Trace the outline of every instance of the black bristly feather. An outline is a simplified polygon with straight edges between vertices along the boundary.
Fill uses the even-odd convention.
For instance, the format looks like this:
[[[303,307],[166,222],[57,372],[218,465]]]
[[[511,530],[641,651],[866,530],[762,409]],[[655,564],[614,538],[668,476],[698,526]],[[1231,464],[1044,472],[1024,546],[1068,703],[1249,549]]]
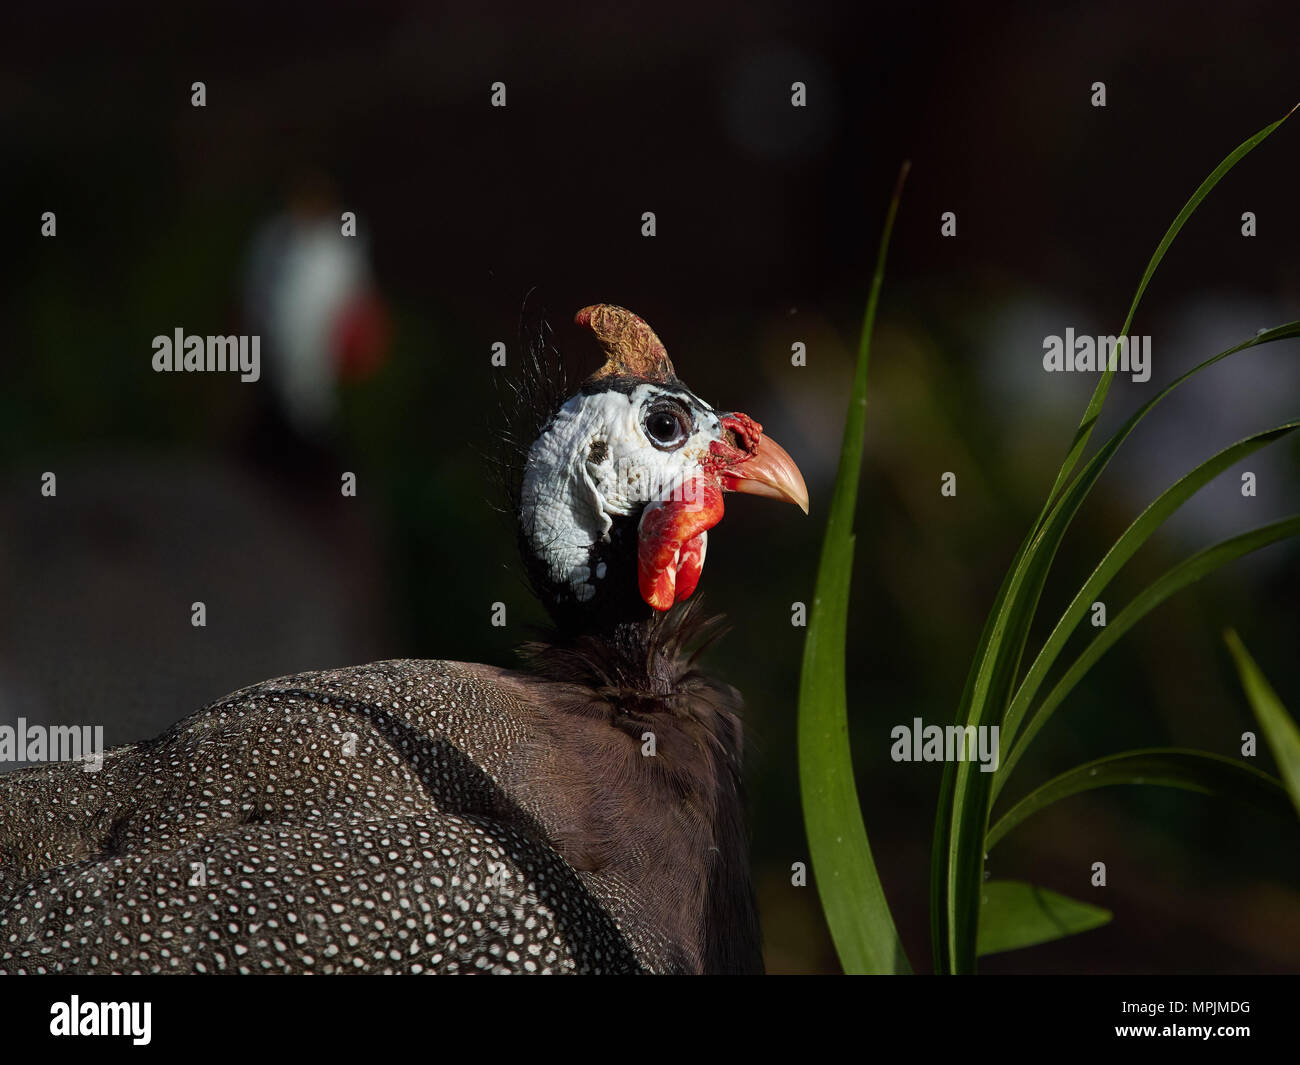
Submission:
[[[519,355],[516,368],[492,371],[497,407],[489,444],[483,456],[490,469],[498,497],[492,503],[506,521],[512,538],[516,538],[524,571],[523,576],[530,593],[549,607],[560,590],[550,579],[544,564],[533,555],[520,520],[521,492],[529,450],[570,395],[569,376],[565,359],[556,347],[544,307],[539,306],[532,289],[526,296],[520,310],[519,333]]]
[[[520,354],[517,371],[494,376],[498,394],[500,451],[497,456],[497,465],[502,476],[501,481],[512,513],[517,513],[524,470],[529,450],[571,393],[565,359],[553,343],[553,331],[546,318],[544,308],[529,306],[531,291],[520,308]]]
[[[633,697],[633,693],[659,698],[673,696],[697,675],[696,663],[700,655],[729,629],[724,615],[706,613],[702,597],[698,594],[662,613],[654,613],[644,621],[624,621],[608,632],[580,634],[527,643],[519,647],[519,654],[535,672],[552,679],[581,683],[618,699]]]

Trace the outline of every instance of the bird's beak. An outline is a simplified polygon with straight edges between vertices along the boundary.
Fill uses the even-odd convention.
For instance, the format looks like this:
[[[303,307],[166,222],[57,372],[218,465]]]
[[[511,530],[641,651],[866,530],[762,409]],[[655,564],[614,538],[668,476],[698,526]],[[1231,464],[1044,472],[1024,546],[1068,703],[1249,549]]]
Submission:
[[[749,435],[747,442],[753,451],[750,457],[725,469],[720,479],[723,489],[794,503],[807,515],[809,507],[809,497],[803,477],[791,456],[775,441],[760,432]],[[734,414],[723,422],[724,426],[733,427]],[[751,426],[758,427],[751,419],[743,419]]]

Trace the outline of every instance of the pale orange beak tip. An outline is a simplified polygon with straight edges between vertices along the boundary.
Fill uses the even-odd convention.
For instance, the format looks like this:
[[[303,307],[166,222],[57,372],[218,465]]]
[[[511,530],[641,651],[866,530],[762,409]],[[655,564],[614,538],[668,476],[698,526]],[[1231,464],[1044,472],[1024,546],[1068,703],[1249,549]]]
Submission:
[[[728,469],[726,487],[737,492],[794,503],[807,515],[809,511],[809,497],[805,482],[795,462],[783,448],[769,437],[760,435],[756,453],[750,458]]]

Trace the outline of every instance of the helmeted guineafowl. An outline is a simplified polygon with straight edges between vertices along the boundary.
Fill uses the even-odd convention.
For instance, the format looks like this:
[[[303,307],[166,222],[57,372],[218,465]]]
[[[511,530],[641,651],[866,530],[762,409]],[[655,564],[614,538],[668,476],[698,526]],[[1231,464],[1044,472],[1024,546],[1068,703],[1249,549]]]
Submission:
[[[741,798],[739,696],[697,669],[693,651],[715,628],[691,597],[705,558],[706,531],[722,518],[724,490],[808,503],[795,463],[747,415],[717,412],[678,381],[663,346],[640,317],[604,304],[577,315],[602,344],[608,361],[571,396],[547,409],[516,477],[514,503],[528,574],[556,623],[553,638],[524,648],[528,668],[517,671],[455,662],[402,660],[270,680],[226,696],[151,741],[108,751],[97,773],[71,762],[43,765],[0,776],[0,972],[756,972],[763,968]]]

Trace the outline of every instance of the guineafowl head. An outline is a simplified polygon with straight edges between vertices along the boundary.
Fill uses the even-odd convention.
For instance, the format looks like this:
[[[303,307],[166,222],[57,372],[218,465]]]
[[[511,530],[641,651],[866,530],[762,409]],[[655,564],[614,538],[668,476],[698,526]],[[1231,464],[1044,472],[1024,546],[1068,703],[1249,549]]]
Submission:
[[[587,629],[656,615],[693,595],[706,557],[707,531],[723,518],[725,492],[742,492],[795,503],[807,513],[808,495],[802,476],[790,456],[762,432],[762,425],[743,413],[716,410],[679,381],[663,344],[643,319],[619,306],[597,305],[580,310],[575,321],[592,332],[605,353],[606,362],[553,412],[526,454],[517,504],[522,546],[533,581],[551,613],[567,628]]]

